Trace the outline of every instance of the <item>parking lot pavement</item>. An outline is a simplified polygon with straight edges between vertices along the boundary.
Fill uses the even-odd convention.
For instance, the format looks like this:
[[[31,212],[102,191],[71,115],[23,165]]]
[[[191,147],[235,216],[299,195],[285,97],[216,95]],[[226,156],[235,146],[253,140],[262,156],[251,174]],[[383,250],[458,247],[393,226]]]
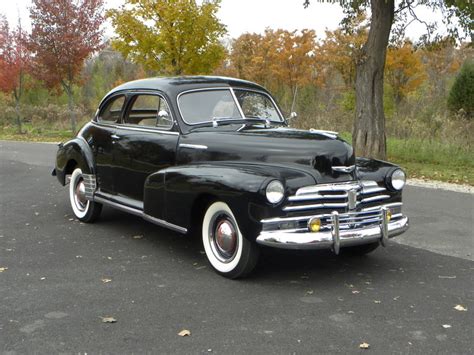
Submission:
[[[56,353],[60,352],[115,353],[356,353],[364,351],[379,354],[426,353],[473,354],[474,294],[472,250],[473,195],[408,187],[405,193],[406,212],[411,217],[412,227],[404,236],[366,257],[357,258],[337,257],[328,252],[292,252],[265,250],[256,273],[248,279],[233,281],[218,277],[208,265],[199,240],[181,236],[124,213],[105,208],[101,220],[91,226],[74,220],[67,198],[67,192],[50,174],[56,146],[50,145],[0,142],[0,353]],[[191,336],[181,337],[177,333],[184,329],[190,330]],[[116,323],[103,323],[104,317],[115,317]],[[369,350],[360,350],[359,344],[369,343]]]

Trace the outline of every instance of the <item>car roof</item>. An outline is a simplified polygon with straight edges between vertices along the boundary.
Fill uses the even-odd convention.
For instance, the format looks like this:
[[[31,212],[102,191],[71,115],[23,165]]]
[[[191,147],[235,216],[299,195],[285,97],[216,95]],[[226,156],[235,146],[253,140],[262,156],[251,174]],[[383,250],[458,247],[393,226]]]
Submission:
[[[158,77],[136,80],[125,83],[111,90],[106,96],[108,96],[116,92],[124,90],[133,90],[148,89],[159,90],[169,95],[179,95],[179,93],[190,90],[202,88],[223,87],[238,87],[263,91],[267,92],[263,87],[255,83],[248,81],[234,78],[219,76],[181,76],[177,77]]]

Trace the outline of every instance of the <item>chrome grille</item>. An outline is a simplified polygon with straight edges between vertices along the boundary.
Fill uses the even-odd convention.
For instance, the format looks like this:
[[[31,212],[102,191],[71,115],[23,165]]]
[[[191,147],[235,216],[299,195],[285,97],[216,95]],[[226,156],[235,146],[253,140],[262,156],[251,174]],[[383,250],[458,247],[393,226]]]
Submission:
[[[334,184],[324,184],[304,187],[299,189],[296,194],[288,198],[288,203],[283,207],[283,211],[288,212],[304,212],[322,210],[335,210],[339,212],[346,212],[353,209],[362,209],[372,203],[383,201],[390,198],[385,188],[380,186],[374,181],[362,181],[360,182],[350,182]],[[355,193],[356,197],[355,206],[350,206],[350,193]]]

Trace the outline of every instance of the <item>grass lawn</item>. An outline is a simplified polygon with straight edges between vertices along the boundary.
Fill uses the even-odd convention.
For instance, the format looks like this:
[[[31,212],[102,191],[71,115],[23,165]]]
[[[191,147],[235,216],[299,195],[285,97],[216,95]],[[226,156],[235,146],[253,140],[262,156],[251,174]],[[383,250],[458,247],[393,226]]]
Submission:
[[[399,165],[406,170],[409,177],[430,179],[456,183],[468,184],[474,186],[474,147],[466,148],[452,145],[437,141],[422,141],[415,139],[411,139],[405,140],[393,138],[388,138],[387,145],[388,157],[388,161],[392,162]],[[25,125],[24,129],[26,133],[20,134],[16,133],[16,127],[0,127],[0,140],[6,140],[61,142],[69,139],[73,136],[69,130],[54,130],[43,128],[32,128],[31,126]],[[341,136],[345,139],[350,142],[351,140],[350,134],[342,132]]]

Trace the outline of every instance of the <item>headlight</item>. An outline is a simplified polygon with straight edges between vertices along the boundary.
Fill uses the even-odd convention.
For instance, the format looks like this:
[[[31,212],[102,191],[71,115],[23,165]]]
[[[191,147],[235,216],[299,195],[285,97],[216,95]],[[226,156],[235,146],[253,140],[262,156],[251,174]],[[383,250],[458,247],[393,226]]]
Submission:
[[[398,190],[402,190],[405,185],[406,180],[406,176],[404,172],[400,169],[395,169],[392,173],[389,179],[390,184],[393,189]]]
[[[284,188],[283,184],[279,181],[277,180],[273,180],[267,185],[266,190],[266,197],[269,202],[273,204],[279,203],[283,198],[284,196]]]

